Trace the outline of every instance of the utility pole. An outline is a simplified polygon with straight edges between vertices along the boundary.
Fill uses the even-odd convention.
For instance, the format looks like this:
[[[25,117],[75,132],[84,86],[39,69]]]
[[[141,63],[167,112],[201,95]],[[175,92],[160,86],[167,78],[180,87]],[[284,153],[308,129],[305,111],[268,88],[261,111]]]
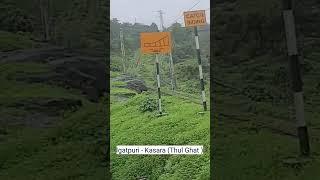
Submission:
[[[156,12],[159,12],[160,17],[159,15],[160,19],[160,23],[161,31],[163,32],[164,31],[164,27],[163,16],[164,12],[162,10],[160,10]]]
[[[295,115],[297,126],[298,135],[301,155],[306,156],[310,156],[310,152],[309,137],[306,122],[304,118],[304,109],[303,88],[303,84],[301,74],[300,66],[296,36],[295,21],[293,10],[293,4],[292,0],[283,0],[283,15],[285,30],[286,34],[287,48],[289,59],[289,63],[291,83],[291,87],[294,94],[294,99]]]
[[[171,79],[172,91],[175,91],[177,86],[176,84],[176,80],[175,76],[174,67],[172,53],[171,51],[169,55],[170,55],[170,65],[171,69],[170,67],[171,75]]]
[[[121,45],[122,59],[123,69],[123,73],[126,73],[125,57],[125,50],[124,46],[123,33],[122,28],[120,28],[120,39]]]
[[[162,115],[162,110],[161,97],[160,82],[160,74],[159,59],[158,54],[156,54],[156,68],[157,78],[157,82],[158,98],[158,104],[159,114]]]
[[[171,87],[173,92],[175,91],[176,87],[176,82],[174,74],[174,65],[172,56],[172,52],[170,52],[169,57],[169,69],[170,73]],[[163,15],[164,14],[162,10],[160,10],[156,12],[159,12],[160,22],[161,31],[163,32],[165,30],[164,26]]]

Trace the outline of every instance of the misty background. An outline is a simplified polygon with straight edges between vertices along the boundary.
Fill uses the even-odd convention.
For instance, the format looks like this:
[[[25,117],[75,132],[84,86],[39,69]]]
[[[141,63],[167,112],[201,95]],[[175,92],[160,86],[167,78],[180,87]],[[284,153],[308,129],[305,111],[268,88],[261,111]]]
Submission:
[[[167,27],[171,25],[176,22],[180,23],[184,25],[183,14],[184,11],[188,11],[189,9],[194,10],[206,10],[207,22],[210,23],[210,1],[206,0],[166,0],[160,1],[152,0],[154,1],[146,0],[139,0],[135,1],[125,0],[110,0],[110,19],[116,18],[122,22],[136,23],[134,22],[142,23],[148,25],[155,23],[159,26],[159,12],[156,11],[162,10],[165,14],[164,15],[164,26]]]

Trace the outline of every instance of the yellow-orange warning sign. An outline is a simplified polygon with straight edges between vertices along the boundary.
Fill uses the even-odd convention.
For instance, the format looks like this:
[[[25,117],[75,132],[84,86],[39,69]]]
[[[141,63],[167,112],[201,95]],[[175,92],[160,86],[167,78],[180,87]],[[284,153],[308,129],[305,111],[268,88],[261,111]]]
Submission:
[[[171,42],[171,36],[170,32],[152,32],[150,33],[141,33],[140,36],[141,52],[147,54],[166,54],[171,52],[172,45]]]
[[[206,19],[205,10],[199,10],[195,11],[190,11],[184,12],[184,17],[185,27],[187,27],[202,26],[206,25]]]

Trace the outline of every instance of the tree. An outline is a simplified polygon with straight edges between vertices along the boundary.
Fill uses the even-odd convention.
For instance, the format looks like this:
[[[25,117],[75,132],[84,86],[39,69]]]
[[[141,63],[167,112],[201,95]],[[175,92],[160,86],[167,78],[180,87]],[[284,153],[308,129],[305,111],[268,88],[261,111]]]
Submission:
[[[152,32],[158,32],[159,31],[158,26],[154,23],[153,22],[150,26],[149,31]]]

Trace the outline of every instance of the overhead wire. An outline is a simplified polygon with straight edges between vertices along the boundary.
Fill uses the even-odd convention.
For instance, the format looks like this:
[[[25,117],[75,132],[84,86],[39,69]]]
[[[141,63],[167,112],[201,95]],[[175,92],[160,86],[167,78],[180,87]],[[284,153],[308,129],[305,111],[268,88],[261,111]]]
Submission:
[[[181,11],[179,17],[174,20],[171,24],[175,22],[183,17],[183,13],[182,12],[184,11]],[[200,0],[190,8],[186,11],[188,11],[192,10],[194,7],[198,5],[201,1]]]

